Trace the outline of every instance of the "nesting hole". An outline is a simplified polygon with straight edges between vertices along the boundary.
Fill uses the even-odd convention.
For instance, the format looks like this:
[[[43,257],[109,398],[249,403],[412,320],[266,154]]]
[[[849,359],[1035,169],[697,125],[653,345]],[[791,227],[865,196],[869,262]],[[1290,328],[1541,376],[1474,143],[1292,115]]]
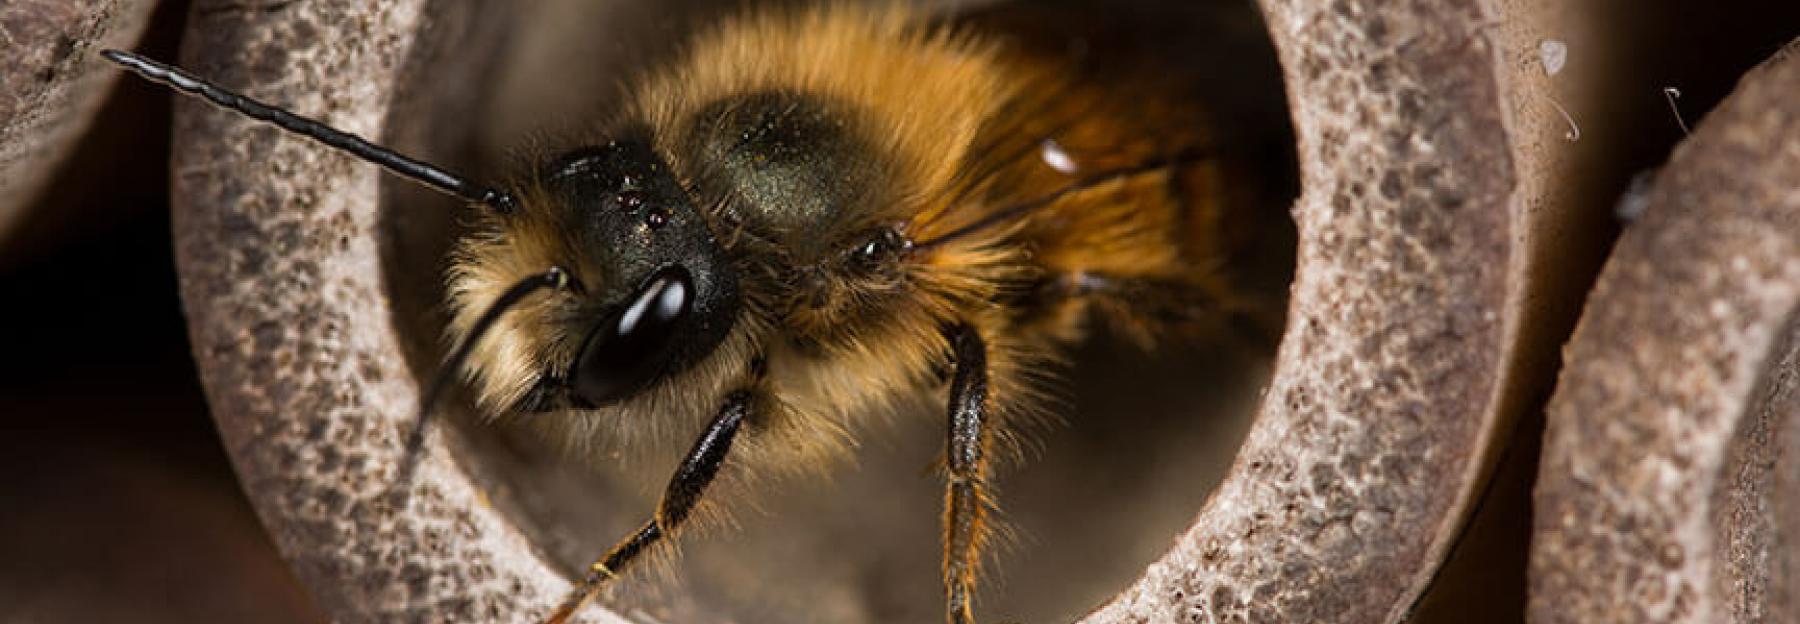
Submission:
[[[1252,185],[1261,197],[1230,257],[1230,269],[1245,292],[1273,310],[1266,324],[1224,328],[1213,338],[1147,353],[1104,331],[1071,352],[1061,424],[1037,437],[1029,460],[1003,472],[1000,503],[1018,538],[995,556],[978,604],[986,619],[998,621],[1068,621],[1088,612],[1134,580],[1190,524],[1234,457],[1267,377],[1292,268],[1294,233],[1288,210],[1295,192],[1293,142],[1277,62],[1256,8],[1248,0],[1195,5],[1169,0],[1066,0],[1057,2],[957,4],[960,10],[996,16],[995,24],[1032,25],[1075,47],[1136,46],[1116,58],[1162,67],[1218,119],[1224,140],[1254,166],[1232,184]],[[784,482],[734,498],[733,527],[688,536],[671,566],[621,583],[604,599],[618,611],[671,621],[813,621],[843,623],[937,620],[943,609],[938,577],[942,484],[930,468],[943,451],[944,417],[938,408],[905,415],[860,437],[855,462],[833,468],[827,482]],[[580,137],[601,125],[623,79],[670,56],[693,29],[732,12],[739,3],[695,0],[670,3],[550,0],[527,7],[486,8],[436,29],[411,62],[430,65],[390,123],[397,144],[478,176],[512,167],[508,153],[538,139]],[[576,571],[647,517],[677,458],[565,457],[525,433],[477,422],[465,396],[453,396],[444,410],[453,454],[474,472],[493,503],[505,509],[554,566]],[[391,179],[384,186],[384,209],[384,260],[397,318],[414,370],[430,373],[442,356],[444,257],[458,230],[455,205]]]

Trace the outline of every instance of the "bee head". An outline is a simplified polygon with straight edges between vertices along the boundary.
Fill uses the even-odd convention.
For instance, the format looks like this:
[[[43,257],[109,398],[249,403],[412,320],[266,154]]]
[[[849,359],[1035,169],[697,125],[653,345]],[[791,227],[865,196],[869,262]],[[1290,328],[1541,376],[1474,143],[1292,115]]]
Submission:
[[[556,265],[570,267],[576,302],[559,321],[569,324],[573,356],[564,369],[544,371],[542,378],[561,386],[569,405],[594,408],[623,401],[704,358],[728,335],[739,313],[740,301],[737,278],[729,260],[693,200],[646,140],[628,138],[573,150],[553,159],[540,174],[547,209],[564,227],[559,246],[568,257]]]

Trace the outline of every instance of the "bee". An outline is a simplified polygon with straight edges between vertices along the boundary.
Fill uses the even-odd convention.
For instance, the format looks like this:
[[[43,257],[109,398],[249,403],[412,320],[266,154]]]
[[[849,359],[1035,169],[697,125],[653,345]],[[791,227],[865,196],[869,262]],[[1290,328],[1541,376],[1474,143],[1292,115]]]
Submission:
[[[703,510],[721,473],[783,473],[830,465],[848,455],[866,415],[925,398],[944,405],[942,581],[948,623],[972,623],[983,557],[996,530],[995,464],[1017,454],[1020,434],[1045,417],[1057,362],[1099,322],[1150,346],[1244,312],[1248,306],[1226,271],[1226,222],[1250,200],[1234,181],[1239,168],[1203,111],[1153,82],[1076,70],[1068,58],[903,7],[827,3],[799,8],[750,9],[699,33],[676,60],[639,77],[620,108],[572,146],[527,156],[523,168],[495,184],[480,183],[238,94],[172,67],[116,50],[103,54],[141,76],[324,143],[469,203],[474,225],[453,247],[446,283],[451,350],[426,393],[420,421],[460,374],[489,418],[521,415],[574,447],[692,442],[647,520],[595,559],[545,621],[563,623],[615,579],[673,540]]]

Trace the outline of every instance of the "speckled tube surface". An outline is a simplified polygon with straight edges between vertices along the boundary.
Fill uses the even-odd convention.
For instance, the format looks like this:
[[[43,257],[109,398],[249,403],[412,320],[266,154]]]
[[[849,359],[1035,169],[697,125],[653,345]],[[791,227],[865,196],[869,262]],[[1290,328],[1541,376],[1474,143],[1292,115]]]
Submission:
[[[391,496],[404,438],[416,413],[420,389],[402,354],[377,243],[379,186],[377,169],[191,100],[177,109],[173,181],[177,258],[193,348],[213,412],[240,479],[274,541],[325,610],[341,621],[530,621],[565,592],[569,584],[545,565],[507,519],[489,505],[438,434],[429,437],[409,496]],[[431,31],[443,42],[472,38],[471,29],[502,26],[468,18],[478,4],[408,0],[376,3],[341,1],[256,5],[199,3],[191,16],[183,63],[247,94],[306,112],[337,126],[378,140],[395,114],[400,75],[420,51],[418,33]],[[616,620],[594,609],[595,622]]]
[[[1566,355],[1566,367],[1549,409],[1545,449],[1536,486],[1529,611],[1534,622],[1783,622],[1800,620],[1800,474],[1793,453],[1800,445],[1800,97],[1800,41],[1743,77],[1735,92],[1706,117],[1676,150],[1643,197],[1643,216],[1628,227],[1603,273]]]
[[[1557,232],[1582,227],[1554,194],[1568,146],[1564,125],[1542,98],[1546,74],[1536,62],[1536,40],[1546,29],[1579,38],[1579,14],[1548,13],[1540,2],[1313,2],[1266,0],[1261,3],[1284,67],[1302,164],[1303,194],[1294,209],[1301,239],[1293,296],[1273,382],[1231,472],[1191,527],[1139,582],[1089,618],[1088,622],[1391,622],[1403,620],[1438,570],[1528,395],[1549,382],[1540,363],[1556,351],[1556,301],[1579,297],[1579,280],[1531,279],[1557,252]]]

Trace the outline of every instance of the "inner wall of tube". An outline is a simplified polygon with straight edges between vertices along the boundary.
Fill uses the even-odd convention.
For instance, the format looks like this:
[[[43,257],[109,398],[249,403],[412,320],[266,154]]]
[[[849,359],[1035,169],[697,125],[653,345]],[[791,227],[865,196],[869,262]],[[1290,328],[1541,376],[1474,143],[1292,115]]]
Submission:
[[[1735,608],[1770,604],[1769,596],[1787,593],[1797,586],[1795,574],[1779,564],[1782,549],[1792,549],[1796,537],[1795,502],[1789,494],[1800,481],[1800,470],[1779,458],[1791,457],[1800,439],[1800,310],[1794,311],[1773,342],[1736,433],[1731,440],[1719,478],[1724,485],[1715,491],[1711,503],[1717,543],[1724,546],[1714,551],[1715,564],[1733,584],[1730,598]]]
[[[1279,328],[1223,330],[1217,338],[1146,353],[1103,331],[1071,352],[1059,425],[1034,440],[1032,457],[1000,475],[1000,504],[1017,537],[996,550],[977,602],[986,620],[1048,622],[1076,619],[1131,583],[1188,526],[1233,459],[1266,378]],[[928,408],[867,429],[853,463],[830,467],[830,480],[782,482],[731,497],[734,526],[686,535],[672,563],[635,570],[602,600],[623,615],[644,621],[859,622],[932,621],[943,617],[939,572],[942,484],[933,467],[943,451],[944,415]],[[488,180],[511,165],[509,153],[545,136],[561,142],[601,124],[623,78],[667,58],[693,29],[732,13],[740,3],[694,0],[670,3],[548,0],[522,8],[492,7],[434,32],[415,55],[418,83],[390,123],[399,145]],[[1229,267],[1251,293],[1280,311],[1291,275],[1294,234],[1288,215],[1296,177],[1279,70],[1258,13],[1249,0],[1195,6],[1170,0],[1049,2],[1063,15],[1104,15],[1145,30],[1143,41],[1168,41],[1156,58],[1195,77],[1187,87],[1248,139],[1244,149],[1262,150],[1253,179],[1232,181],[1267,188],[1252,241]],[[678,458],[565,457],[520,431],[480,422],[463,392],[443,402],[452,448],[551,563],[572,573],[647,518]],[[400,329],[422,386],[442,358],[444,253],[458,232],[454,203],[393,181],[384,184],[385,262]],[[1006,11],[1020,4],[961,2],[955,11]],[[1069,46],[1089,45],[1079,27],[1069,31]]]

